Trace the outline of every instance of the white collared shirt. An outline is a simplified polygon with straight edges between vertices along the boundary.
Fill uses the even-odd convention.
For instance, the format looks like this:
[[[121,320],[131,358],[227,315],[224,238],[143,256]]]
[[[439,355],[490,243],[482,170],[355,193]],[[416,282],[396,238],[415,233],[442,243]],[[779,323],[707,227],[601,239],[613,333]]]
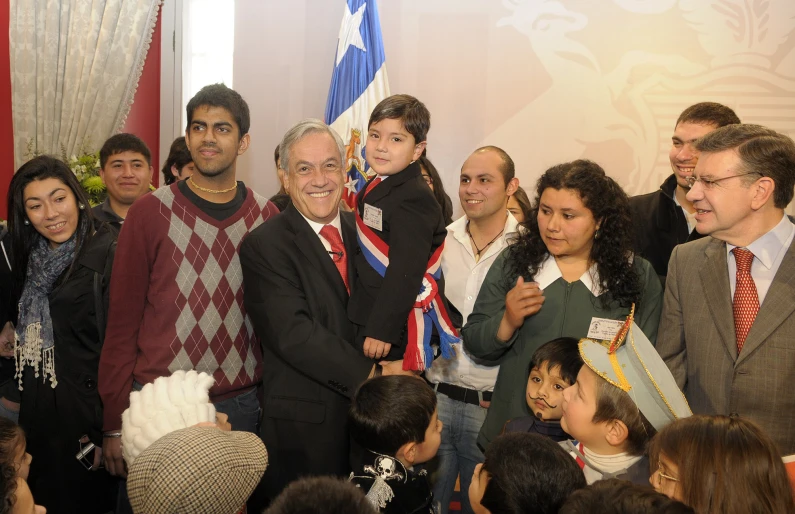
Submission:
[[[441,263],[445,284],[445,296],[462,315],[464,325],[472,311],[482,284],[491,266],[498,256],[516,236],[518,221],[508,212],[502,235],[485,250],[477,263],[467,230],[468,217],[463,216],[448,226]],[[455,357],[449,359],[437,358],[426,372],[426,378],[433,383],[445,383],[481,391],[493,391],[500,366],[488,366],[480,363],[465,350],[463,344],[455,344]]]
[[[781,221],[771,230],[744,248],[754,253],[751,269],[751,276],[756,286],[760,307],[764,300],[784,257],[792,242],[795,235],[795,226],[785,214]],[[726,244],[728,269],[732,299],[734,295],[736,287],[736,277],[737,267],[733,252],[735,245]]]
[[[553,255],[549,255],[541,266],[533,281],[539,284],[540,289],[544,289],[560,278],[562,278],[562,274]],[[592,293],[596,298],[606,291],[601,289],[599,276],[597,270],[596,264],[593,264],[579,279]]]
[[[304,215],[300,210],[296,209],[307,222],[316,234],[326,250],[331,251],[332,250],[331,243],[324,237],[320,235],[320,231],[326,224],[319,223],[311,220]],[[329,224],[335,227],[339,232],[344,243],[344,238],[342,234],[340,216],[339,211],[336,217]],[[333,259],[330,253],[329,257]]]
[[[685,216],[688,228],[688,233],[692,233],[695,228],[696,224],[696,217],[695,219],[696,214],[695,209],[692,213],[687,211],[680,203],[674,191],[673,199],[676,205],[681,209]]]

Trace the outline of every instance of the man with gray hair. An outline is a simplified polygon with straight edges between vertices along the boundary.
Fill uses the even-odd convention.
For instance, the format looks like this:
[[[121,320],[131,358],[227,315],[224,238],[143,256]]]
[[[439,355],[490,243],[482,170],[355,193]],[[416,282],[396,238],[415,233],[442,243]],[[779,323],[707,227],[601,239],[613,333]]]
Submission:
[[[696,210],[696,230],[707,237],[675,247],[668,268],[663,310],[657,340],[657,348],[696,414],[743,416],[755,422],[776,442],[783,455],[795,453],[795,394],[792,389],[795,378],[795,265],[795,227],[784,210],[792,200],[795,183],[795,144],[789,137],[757,125],[726,125],[696,140],[695,147],[700,156],[692,176],[688,177],[690,189],[686,196]]]
[[[353,214],[338,209],[344,182],[343,158],[344,147],[339,135],[321,121],[311,119],[300,122],[286,133],[280,147],[280,161],[291,203],[283,212],[254,231],[243,243],[240,254],[244,286],[244,303],[263,346],[264,416],[261,435],[269,451],[271,464],[264,478],[266,493],[272,499],[290,482],[302,476],[313,475],[347,476],[349,472],[349,438],[346,425],[350,398],[360,383],[372,376],[402,372],[402,361],[377,365],[354,347],[355,329],[347,315],[347,305],[354,274],[353,257],[357,247]]]

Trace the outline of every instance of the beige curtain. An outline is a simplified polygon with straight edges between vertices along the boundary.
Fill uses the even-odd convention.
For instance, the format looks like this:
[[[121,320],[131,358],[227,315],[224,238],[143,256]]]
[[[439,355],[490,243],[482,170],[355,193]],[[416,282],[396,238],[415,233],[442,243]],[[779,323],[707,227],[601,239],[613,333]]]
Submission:
[[[31,152],[71,156],[83,150],[96,151],[107,138],[121,129],[129,111],[152,37],[161,0],[10,0],[10,51],[15,154],[17,168],[27,159]]]

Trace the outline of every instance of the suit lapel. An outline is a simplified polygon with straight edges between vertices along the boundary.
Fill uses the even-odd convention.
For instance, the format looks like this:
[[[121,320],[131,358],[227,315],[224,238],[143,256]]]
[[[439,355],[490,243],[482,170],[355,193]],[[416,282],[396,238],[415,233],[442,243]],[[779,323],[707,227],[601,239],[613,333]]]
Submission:
[[[795,240],[786,251],[786,253],[766,295],[765,299],[749,332],[742,350],[737,361],[737,365],[750,356],[795,310],[795,304],[792,300],[795,296]]]
[[[348,294],[341,276],[334,263],[316,233],[294,206],[290,205],[285,212],[295,233],[294,243],[302,254],[306,257],[312,266],[319,269],[332,286],[344,304],[347,303]]]
[[[720,337],[733,361],[737,359],[737,350],[730,285],[729,281],[725,243],[714,238],[705,250],[705,261],[702,267],[702,271],[699,275],[704,293],[704,298]]]

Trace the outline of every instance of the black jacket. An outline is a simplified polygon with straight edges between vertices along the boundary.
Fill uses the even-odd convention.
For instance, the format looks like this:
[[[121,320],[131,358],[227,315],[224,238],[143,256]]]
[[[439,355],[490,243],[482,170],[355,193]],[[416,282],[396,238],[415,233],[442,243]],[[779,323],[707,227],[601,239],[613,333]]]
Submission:
[[[95,230],[99,230],[100,226],[104,223],[108,224],[114,231],[117,237],[125,220],[113,211],[110,205],[109,199],[106,199],[102,204],[92,207],[92,213],[94,217]]]
[[[676,205],[673,197],[677,185],[675,176],[671,175],[667,178],[658,191],[651,193],[630,198],[630,206],[635,229],[634,240],[635,252],[650,262],[655,270],[664,286],[667,273],[669,260],[674,247],[679,244],[704,237],[696,231],[688,232],[687,220],[681,207]]]
[[[113,479],[105,470],[87,471],[75,458],[80,437],[87,435],[96,446],[102,445],[102,405],[97,389],[97,379],[104,327],[100,327],[98,320],[106,313],[110,279],[115,249],[115,234],[105,225],[86,244],[71,275],[63,282],[57,283],[49,298],[55,345],[55,372],[58,386],[52,388],[49,379],[44,383],[29,366],[24,369],[19,422],[27,434],[28,452],[34,457],[28,481],[35,499],[52,513],[105,512],[113,505]],[[95,282],[100,281],[101,299],[95,295]],[[98,300],[102,300],[104,312],[98,313]]]
[[[11,296],[13,276],[11,268],[12,264],[11,243],[6,226],[0,225],[0,328],[8,321],[15,322],[13,305],[15,303]]]
[[[382,213],[382,231],[373,230],[389,247],[389,264],[385,276],[381,277],[367,262],[361,251],[357,251],[355,258],[357,281],[347,308],[350,319],[360,327],[356,342],[361,345],[367,336],[392,344],[392,348],[385,360],[398,360],[403,358],[407,341],[407,319],[416,299],[432,253],[443,243],[447,233],[441,209],[432,192],[422,178],[419,164],[415,162],[399,173],[390,177],[376,186],[366,195],[360,194],[357,198],[357,209],[362,217],[365,203],[378,208]],[[448,305],[444,297],[444,277],[437,282],[440,299]],[[460,326],[460,320],[453,319],[454,326]]]
[[[0,329],[9,321],[16,325],[16,299],[12,298],[13,283],[11,243],[7,230],[4,226],[0,225]],[[19,402],[19,392],[14,380],[15,370],[15,362],[13,358],[0,358],[0,396],[4,397],[11,401]]]
[[[362,490],[376,509],[385,514],[434,514],[433,497],[426,471],[422,469],[417,471],[406,469],[398,459],[365,450],[357,457],[352,457],[354,470],[349,480]],[[385,488],[392,493],[384,492]],[[381,505],[377,505],[379,497]],[[387,500],[390,495],[391,499]]]
[[[373,362],[354,346],[355,328],[347,316],[348,293],[338,270],[315,232],[291,203],[285,211],[258,227],[243,241],[240,252],[244,284],[244,304],[263,347],[264,416],[262,422],[262,437],[268,449],[269,465],[264,478],[269,495],[273,497],[290,482],[304,475],[328,475],[347,476],[349,469],[349,440],[347,428],[347,415],[351,396],[372,370]],[[354,275],[352,256],[357,248],[353,214],[342,212],[341,217],[342,234],[348,259],[349,283]]]
[[[562,428],[559,420],[542,421],[533,416],[526,416],[509,420],[506,424],[503,433],[519,432],[526,433],[533,433],[548,437],[554,441],[559,442],[571,439],[571,436],[565,432]]]

